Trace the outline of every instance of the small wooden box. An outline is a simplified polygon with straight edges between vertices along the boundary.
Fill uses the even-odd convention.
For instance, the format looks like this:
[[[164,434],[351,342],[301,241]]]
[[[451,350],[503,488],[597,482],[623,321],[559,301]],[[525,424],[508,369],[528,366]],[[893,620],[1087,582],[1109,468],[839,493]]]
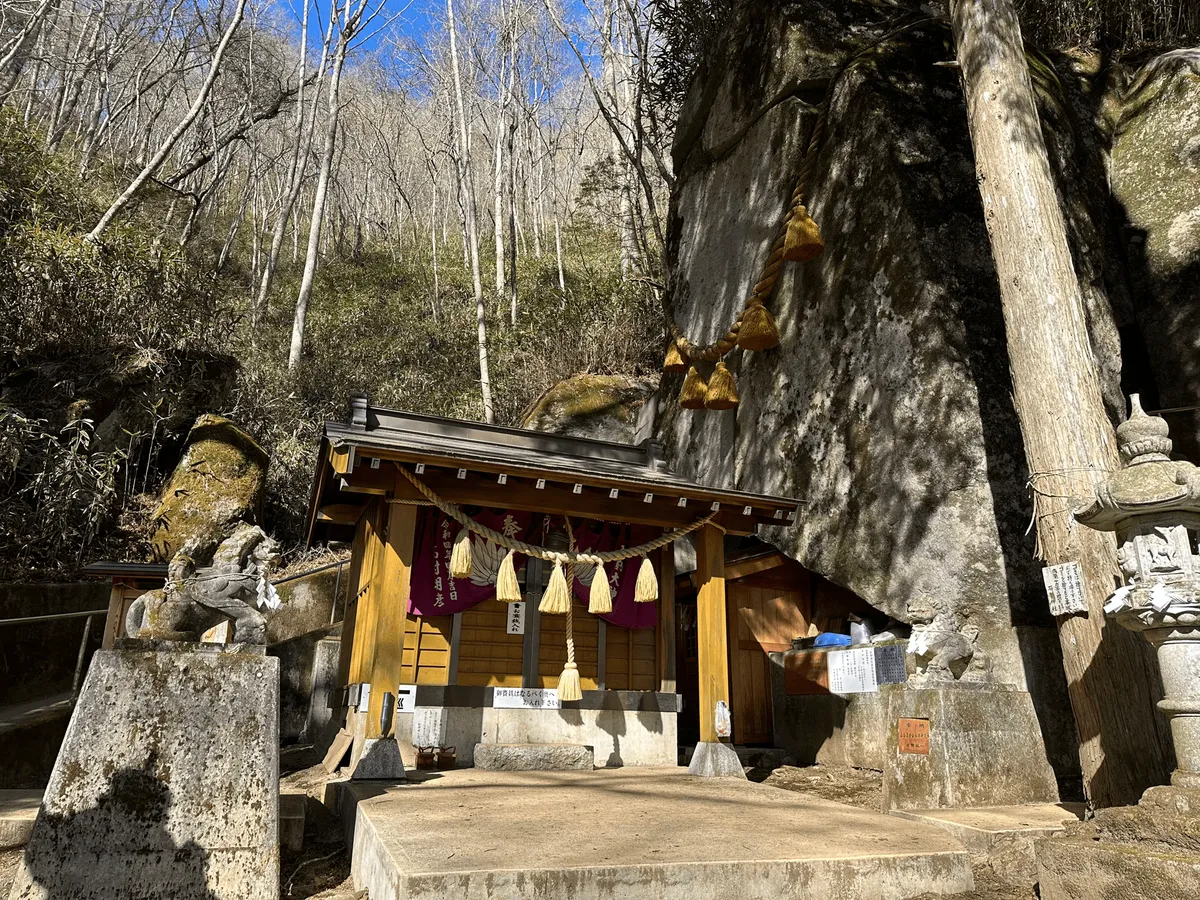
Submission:
[[[813,695],[830,694],[827,651],[820,649],[808,650],[787,652],[784,656],[784,675],[785,693],[789,695]]]

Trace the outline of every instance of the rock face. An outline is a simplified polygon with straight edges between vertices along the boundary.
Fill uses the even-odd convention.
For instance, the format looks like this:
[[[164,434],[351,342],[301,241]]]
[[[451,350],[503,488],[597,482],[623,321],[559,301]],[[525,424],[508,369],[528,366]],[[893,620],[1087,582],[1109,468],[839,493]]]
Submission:
[[[215,547],[238,522],[255,522],[259,518],[266,481],[268,457],[253,439],[229,420],[215,415],[201,415],[195,422],[188,436],[187,447],[178,465],[162,492],[159,505],[152,518],[154,556],[159,561],[168,561],[190,538]]]
[[[533,430],[624,443],[635,443],[642,411],[657,387],[657,380],[619,376],[581,374],[558,383],[545,392],[524,415],[521,426]]]
[[[674,153],[678,178],[669,231],[670,307],[691,340],[705,344],[724,332],[758,278],[797,178],[819,102],[828,84],[828,119],[809,191],[809,210],[823,230],[827,250],[816,262],[785,265],[771,305],[779,321],[783,344],[775,350],[731,355],[742,400],[736,414],[681,410],[673,398],[680,377],[665,377],[659,429],[676,469],[710,483],[799,497],[806,503],[796,526],[768,536],[793,557],[903,622],[937,619],[957,629],[972,624],[1000,682],[1026,685],[1015,625],[1050,625],[1027,524],[1024,454],[1010,395],[999,294],[978,196],[966,118],[956,71],[934,64],[954,57],[947,29],[932,21],[893,34],[895,24],[856,10],[857,29],[830,28],[833,2],[753,9],[726,41],[732,55],[694,86]],[[1115,343],[1115,326],[1108,318],[1101,339]]]
[[[1200,405],[1200,50],[1164,56],[1140,75],[1124,90],[1112,151],[1112,188],[1128,223],[1124,233],[1132,280],[1136,317],[1150,349],[1149,363],[1157,383],[1159,404],[1166,408]],[[1200,410],[1168,414],[1178,453],[1193,460],[1200,459]]]

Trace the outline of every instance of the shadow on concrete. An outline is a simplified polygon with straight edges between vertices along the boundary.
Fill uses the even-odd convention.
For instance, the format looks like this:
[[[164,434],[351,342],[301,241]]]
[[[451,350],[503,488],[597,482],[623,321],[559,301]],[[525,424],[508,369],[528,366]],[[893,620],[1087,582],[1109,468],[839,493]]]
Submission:
[[[23,888],[12,895],[13,900],[37,897],[77,900],[137,900],[157,896],[174,900],[218,900],[208,888],[208,853],[192,840],[178,845],[166,826],[172,802],[168,771],[162,771],[153,753],[142,766],[119,769],[111,775],[107,791],[99,796],[95,807],[65,816],[41,811],[23,859],[23,870],[16,883]],[[68,772],[65,786],[70,788]]]

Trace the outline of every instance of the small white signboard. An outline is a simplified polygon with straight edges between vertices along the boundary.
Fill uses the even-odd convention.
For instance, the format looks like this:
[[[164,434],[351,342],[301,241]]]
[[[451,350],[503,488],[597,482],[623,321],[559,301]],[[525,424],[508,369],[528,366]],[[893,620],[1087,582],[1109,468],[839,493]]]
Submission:
[[[420,707],[414,711],[411,743],[416,747],[440,747],[444,745],[445,723],[444,709],[439,707]]]
[[[878,691],[878,681],[875,660],[875,647],[868,646],[863,648],[828,652],[827,658],[829,673],[829,688],[832,693],[841,694],[872,692]]]
[[[555,689],[518,688],[508,688],[498,687],[493,689],[493,708],[529,709],[561,709],[561,704]]]
[[[360,687],[358,710],[360,712],[366,712],[369,707],[369,701],[371,685],[368,683],[362,683]]]
[[[411,713],[415,711],[416,707],[416,685],[406,684],[402,684],[398,686],[396,696],[396,713]]]
[[[1078,562],[1071,562],[1045,567],[1042,571],[1044,583],[1048,594],[1050,610],[1054,616],[1068,615],[1086,611],[1087,607],[1085,595],[1082,570]]]
[[[506,619],[506,632],[510,635],[523,635],[525,632],[525,602],[521,601],[508,604],[508,609]]]

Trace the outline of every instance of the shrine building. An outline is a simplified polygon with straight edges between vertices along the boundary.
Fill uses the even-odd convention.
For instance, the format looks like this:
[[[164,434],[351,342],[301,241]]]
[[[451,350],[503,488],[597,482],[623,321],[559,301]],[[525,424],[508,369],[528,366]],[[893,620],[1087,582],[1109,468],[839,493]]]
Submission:
[[[406,768],[415,766],[418,747],[455,747],[458,766],[473,764],[476,745],[578,745],[593,748],[595,766],[676,765],[680,739],[679,658],[686,658],[695,772],[740,766],[732,749],[730,660],[738,667],[736,620],[727,613],[726,546],[764,525],[788,525],[798,513],[797,500],[704,487],[672,474],[652,440],[633,446],[376,408],[360,395],[352,399],[350,421],[326,424],[306,523],[309,543],[344,541],[352,543],[337,689],[346,726],[332,753],[349,754],[351,767],[371,778],[400,774],[396,748]],[[677,622],[675,544],[687,537],[696,571],[677,580],[681,588],[695,592],[694,620],[687,631]],[[775,569],[790,562],[768,552],[742,564],[743,575]],[[779,625],[790,637],[805,633],[804,614]],[[677,648],[679,634],[690,635],[695,646]],[[452,578],[450,569],[462,570],[469,556],[469,575]],[[608,587],[594,585],[602,563]],[[751,697],[756,677],[747,676]]]

